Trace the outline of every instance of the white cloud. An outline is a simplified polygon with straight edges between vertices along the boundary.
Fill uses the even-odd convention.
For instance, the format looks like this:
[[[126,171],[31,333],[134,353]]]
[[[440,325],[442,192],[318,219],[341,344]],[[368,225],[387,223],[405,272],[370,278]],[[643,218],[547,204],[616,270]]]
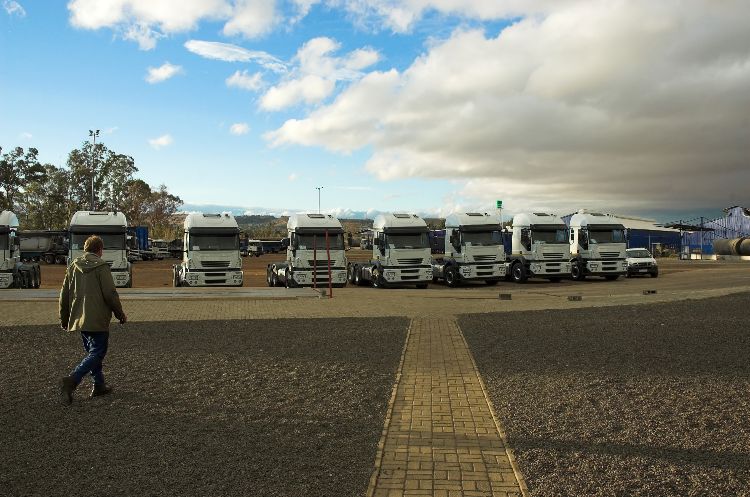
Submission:
[[[233,87],[251,91],[255,91],[263,87],[264,83],[261,72],[250,75],[246,69],[242,71],[238,70],[225,80],[227,87]]]
[[[224,26],[223,33],[228,36],[240,35],[249,38],[254,38],[260,36],[269,32],[279,20],[276,11],[276,4],[275,0],[236,0],[232,17]]]
[[[111,127],[104,130],[103,133],[108,135],[113,134],[120,129],[116,126],[113,127]]]
[[[287,69],[282,61],[263,51],[252,51],[236,45],[226,43],[195,40],[189,40],[184,45],[187,50],[205,58],[219,60],[227,62],[254,62],[267,69],[277,72],[283,72]]]
[[[292,173],[288,176],[288,180],[291,182],[295,181],[299,178],[298,177],[297,173]]]
[[[173,143],[173,139],[170,134],[166,134],[157,138],[149,139],[148,142],[152,148],[158,150],[165,147],[169,146]]]
[[[244,123],[235,123],[230,126],[230,133],[234,135],[242,135],[247,134],[250,130],[250,128],[248,124],[243,122]]]
[[[746,111],[750,106],[750,3],[737,0],[657,3],[635,0],[628,2],[532,2],[541,14],[525,17],[492,38],[479,31],[458,30],[447,40],[435,44],[405,71],[374,72],[354,82],[331,102],[265,135],[271,145],[294,144],[323,147],[345,153],[371,146],[373,152],[365,167],[378,178],[436,177],[456,179],[465,197],[488,203],[507,197],[522,208],[537,206],[549,209],[608,204],[612,208],[648,204],[658,208],[710,207],[746,202],[750,194],[749,145],[750,125]],[[521,3],[470,1],[476,16],[498,16]],[[320,43],[301,53],[320,58],[331,56],[331,44]],[[326,67],[322,60],[312,64],[300,57],[300,67]],[[502,4],[498,9],[481,10],[484,4]],[[447,9],[459,2],[447,0],[441,3]]]
[[[27,132],[22,132],[19,136],[21,139],[28,140],[34,137],[33,136],[31,133]]]
[[[154,49],[156,46],[157,40],[166,36],[142,23],[135,23],[126,28],[123,34],[123,38],[127,40],[136,41],[138,44],[140,49],[146,51]]]
[[[301,103],[312,104],[320,102],[328,97],[334,92],[337,81],[352,81],[362,76],[361,70],[379,61],[379,55],[377,51],[367,48],[355,50],[343,57],[337,57],[330,55],[340,49],[340,44],[331,38],[319,37],[308,41],[299,49],[293,61],[296,65],[295,69],[290,73],[289,77],[271,88],[262,96],[260,103],[264,110],[277,111]]]
[[[11,16],[15,15],[19,17],[25,17],[26,13],[25,9],[17,2],[13,0],[3,0],[3,7],[7,14]]]
[[[154,68],[149,66],[147,75],[145,77],[146,81],[151,84],[162,82],[184,72],[181,66],[174,65],[166,61],[162,66]]]

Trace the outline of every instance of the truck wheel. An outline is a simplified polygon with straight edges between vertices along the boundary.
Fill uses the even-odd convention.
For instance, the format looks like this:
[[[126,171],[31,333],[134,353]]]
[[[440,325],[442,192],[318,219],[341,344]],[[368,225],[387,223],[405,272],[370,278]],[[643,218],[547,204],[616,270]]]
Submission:
[[[585,280],[585,275],[579,261],[574,261],[571,265],[571,276],[573,280],[577,281],[581,281]]]
[[[266,279],[268,288],[273,286],[271,277],[272,269],[269,267],[267,267],[267,274]]]
[[[66,258],[63,256],[57,256],[55,259],[56,264],[66,264]]]
[[[39,289],[41,285],[41,266],[36,266],[35,269],[35,275],[33,287],[35,289]]]
[[[611,281],[617,280],[619,277],[619,275],[606,275],[605,278],[606,280]]]
[[[525,265],[517,261],[512,267],[511,272],[512,278],[514,282],[519,283],[525,283],[528,278],[526,271]]]
[[[50,265],[55,263],[55,256],[51,254],[49,254],[44,257],[44,259],[45,263]]]
[[[459,280],[458,274],[455,267],[448,267],[445,271],[444,276],[446,283],[449,287],[454,287],[458,286]]]
[[[179,287],[179,274],[176,267],[173,267],[173,287],[175,288]]]
[[[493,286],[498,284],[499,282],[499,280],[485,280],[485,284],[489,286]]]
[[[354,265],[349,265],[347,269],[347,278],[348,282],[353,284],[354,282],[354,277],[355,269]]]
[[[291,275],[291,273],[288,268],[285,272],[285,277],[284,286],[289,289],[295,287],[294,282]]]
[[[372,283],[373,287],[378,288],[384,288],[385,286],[385,282],[383,281],[381,273],[379,268],[373,268],[372,271]]]
[[[657,278],[659,274],[659,273],[658,269],[650,273],[650,276],[653,278]]]
[[[361,270],[358,265],[357,267],[355,264],[354,269],[354,285],[356,286],[360,286],[362,285],[361,274]]]
[[[279,281],[278,276],[275,270],[273,270],[271,276],[271,286],[273,287],[277,287],[281,286]]]

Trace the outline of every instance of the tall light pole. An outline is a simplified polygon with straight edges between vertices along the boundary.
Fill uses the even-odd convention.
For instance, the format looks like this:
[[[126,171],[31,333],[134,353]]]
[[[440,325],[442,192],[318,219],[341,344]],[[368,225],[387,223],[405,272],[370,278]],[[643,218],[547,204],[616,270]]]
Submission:
[[[93,211],[95,202],[94,195],[95,164],[96,142],[96,137],[99,137],[100,130],[89,130],[89,136],[93,138],[93,145],[91,163],[91,197],[90,210]]]
[[[318,214],[320,214],[321,210],[321,200],[320,202],[321,196],[321,191],[323,188],[323,187],[324,186],[316,187],[317,191],[318,189],[318,205],[319,203],[318,210]]]

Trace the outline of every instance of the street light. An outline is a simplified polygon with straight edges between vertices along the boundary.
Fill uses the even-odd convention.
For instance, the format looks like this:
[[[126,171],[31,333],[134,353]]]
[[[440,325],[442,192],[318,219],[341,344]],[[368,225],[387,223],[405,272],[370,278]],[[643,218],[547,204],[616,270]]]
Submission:
[[[323,186],[319,186],[321,187],[315,187],[318,191],[318,198],[319,202],[318,210],[318,214],[320,214],[321,210],[321,204],[320,200],[321,196],[321,191],[323,188]]]
[[[96,137],[99,137],[100,130],[89,130],[89,136],[93,138],[93,145],[91,163],[91,197],[90,210],[93,211],[94,209],[94,201],[95,203],[94,194],[95,167],[95,155],[96,151],[95,147],[96,143]]]

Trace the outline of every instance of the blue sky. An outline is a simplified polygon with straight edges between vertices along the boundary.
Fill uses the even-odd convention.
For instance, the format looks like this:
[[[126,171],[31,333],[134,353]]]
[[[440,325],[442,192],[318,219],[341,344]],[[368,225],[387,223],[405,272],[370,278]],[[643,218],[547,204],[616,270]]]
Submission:
[[[749,178],[746,113],[750,80],[748,8],[739,1],[713,8],[710,2],[648,8],[648,2],[504,1],[361,0],[354,2],[315,0],[76,0],[70,1],[0,0],[0,147],[37,146],[44,161],[63,166],[67,153],[87,138],[88,129],[100,129],[106,146],[135,158],[139,176],[154,186],[164,183],[188,204],[214,204],[277,211],[317,208],[317,186],[323,186],[322,209],[336,212],[406,210],[443,215],[456,210],[490,209],[501,198],[512,212],[529,209],[568,213],[583,207],[668,218],[747,203]],[[236,72],[245,89],[227,82]]]

